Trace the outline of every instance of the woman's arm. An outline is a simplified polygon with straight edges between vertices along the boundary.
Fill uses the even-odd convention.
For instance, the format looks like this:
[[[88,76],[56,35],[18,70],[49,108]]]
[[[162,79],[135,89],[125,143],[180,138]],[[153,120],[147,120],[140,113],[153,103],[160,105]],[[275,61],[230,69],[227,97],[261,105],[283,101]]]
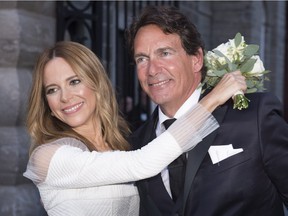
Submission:
[[[194,125],[198,125],[197,120],[203,121],[205,117],[211,131],[216,129],[218,125],[215,119],[199,104],[194,107],[192,112],[195,117],[201,115],[206,114],[200,119],[195,118],[190,122],[189,131],[185,136],[189,143],[184,145],[178,143],[170,132],[165,132],[161,135],[139,150],[125,152],[121,151],[99,152],[95,151],[91,152],[86,149],[80,148],[81,145],[85,147],[84,143],[72,138],[65,138],[58,140],[53,143],[41,145],[35,149],[31,156],[24,176],[31,179],[36,184],[45,183],[55,187],[72,188],[87,187],[130,182],[150,177],[156,175],[166,166],[186,150],[193,147],[202,140],[202,135]]]
[[[84,144],[77,140],[70,138],[63,138],[51,144],[45,144],[35,149],[30,158],[27,170],[24,175],[32,180],[37,184],[44,182],[53,186],[67,188],[98,186],[103,185],[122,183],[144,179],[156,175],[166,166],[182,153],[192,148],[206,136],[217,128],[218,124],[210,112],[219,105],[227,100],[238,90],[246,90],[238,85],[236,79],[229,77],[235,75],[231,75],[223,78],[223,82],[218,85],[215,89],[198,104],[194,106],[191,110],[172,124],[169,129],[144,147],[138,150],[126,152],[122,151],[98,152],[94,151],[90,152],[86,149]]]

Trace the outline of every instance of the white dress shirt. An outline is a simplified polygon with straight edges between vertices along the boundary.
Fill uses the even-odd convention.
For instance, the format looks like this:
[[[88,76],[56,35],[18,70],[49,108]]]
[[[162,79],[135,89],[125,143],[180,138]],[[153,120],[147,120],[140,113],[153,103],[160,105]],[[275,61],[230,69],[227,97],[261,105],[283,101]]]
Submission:
[[[185,102],[179,109],[175,114],[174,118],[178,118],[184,114],[197,103],[198,103],[201,93],[202,88],[197,88],[193,93]],[[158,108],[159,118],[156,129],[156,136],[158,136],[165,131],[165,128],[163,124],[164,120],[171,119],[165,115],[161,110],[159,106]],[[169,175],[168,166],[161,171],[161,173],[162,179],[165,187],[170,197],[172,197],[170,188]]]

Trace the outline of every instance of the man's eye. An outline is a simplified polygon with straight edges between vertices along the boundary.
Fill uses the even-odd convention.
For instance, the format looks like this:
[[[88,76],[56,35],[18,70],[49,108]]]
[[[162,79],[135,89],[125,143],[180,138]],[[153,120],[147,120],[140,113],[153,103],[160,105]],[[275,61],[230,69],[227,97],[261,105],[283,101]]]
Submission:
[[[82,82],[81,81],[80,79],[74,79],[70,81],[70,85],[76,85]]]
[[[149,57],[145,56],[139,56],[135,58],[135,60],[136,64],[137,64],[149,61]]]
[[[167,51],[165,51],[161,54],[164,56],[168,56],[170,53]]]
[[[144,58],[140,57],[142,58],[138,58],[135,60],[136,64],[140,63],[144,61]]]

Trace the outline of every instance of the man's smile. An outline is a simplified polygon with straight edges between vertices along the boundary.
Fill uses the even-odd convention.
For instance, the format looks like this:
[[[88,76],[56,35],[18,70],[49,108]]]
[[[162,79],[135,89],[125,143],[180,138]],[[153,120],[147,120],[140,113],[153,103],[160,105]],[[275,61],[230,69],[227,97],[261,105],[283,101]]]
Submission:
[[[165,84],[171,81],[169,80],[171,79],[169,79],[155,83],[150,83],[147,85],[157,87]]]

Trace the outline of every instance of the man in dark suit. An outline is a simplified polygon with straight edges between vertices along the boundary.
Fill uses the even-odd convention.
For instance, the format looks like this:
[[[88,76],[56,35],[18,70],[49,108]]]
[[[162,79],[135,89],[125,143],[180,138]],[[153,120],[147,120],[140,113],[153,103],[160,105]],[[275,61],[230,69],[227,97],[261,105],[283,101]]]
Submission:
[[[288,207],[288,126],[282,116],[282,106],[276,98],[268,93],[246,94],[250,101],[248,108],[243,110],[233,109],[232,99],[213,112],[221,127],[207,137],[184,157],[184,162],[178,166],[185,170],[185,173],[171,179],[173,171],[170,165],[157,176],[137,182],[141,200],[141,206],[140,215],[154,216],[159,215],[228,216],[284,216],[283,203]],[[203,53],[204,47],[200,35],[195,27],[185,16],[175,9],[159,7],[148,7],[139,18],[133,22],[128,32],[128,40],[134,59],[136,63],[138,78],[142,88],[154,102],[158,105],[151,117],[144,125],[131,136],[132,145],[136,149],[141,147],[165,130],[163,123],[166,119],[179,117],[198,101],[201,96],[201,82],[205,76],[205,68],[203,64]],[[175,182],[181,179],[182,175],[186,178],[178,183],[178,195],[175,191]]]

